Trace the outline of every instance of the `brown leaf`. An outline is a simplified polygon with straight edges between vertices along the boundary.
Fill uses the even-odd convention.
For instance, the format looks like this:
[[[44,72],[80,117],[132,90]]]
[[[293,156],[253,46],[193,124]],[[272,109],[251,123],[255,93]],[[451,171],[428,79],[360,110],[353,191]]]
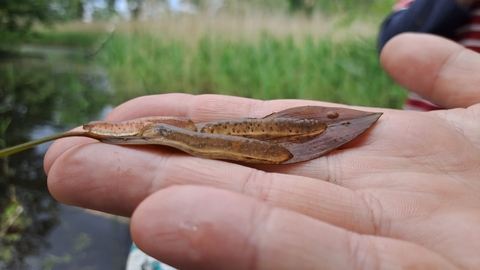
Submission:
[[[294,141],[284,142],[279,144],[285,147],[293,154],[293,158],[283,163],[284,164],[299,162],[314,159],[325,155],[357,137],[368,129],[378,120],[382,113],[368,112],[344,108],[327,107],[317,106],[305,106],[290,108],[267,116],[264,118],[274,118],[279,117],[286,118],[309,119],[315,119],[323,123],[327,124],[327,129],[321,134],[303,142]]]

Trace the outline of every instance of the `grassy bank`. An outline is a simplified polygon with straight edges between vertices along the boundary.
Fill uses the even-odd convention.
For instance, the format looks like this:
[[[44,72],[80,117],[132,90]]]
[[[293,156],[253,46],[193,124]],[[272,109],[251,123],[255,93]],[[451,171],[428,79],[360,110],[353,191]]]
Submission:
[[[221,13],[214,17],[203,14],[174,16],[170,14],[146,21],[117,23],[115,33],[95,56],[94,60],[106,68],[115,93],[113,103],[117,104],[141,95],[176,92],[182,92],[196,94],[211,93],[226,94],[263,99],[295,98],[321,100],[356,105],[400,108],[406,93],[388,78],[379,65],[376,47],[376,33],[383,16],[350,16],[351,13],[335,16],[316,13],[310,19],[300,16],[293,16],[280,12],[253,11],[248,13]],[[86,24],[77,23],[56,27],[56,35],[70,35],[74,33],[101,33],[107,27],[102,23]]]
[[[257,42],[244,40],[236,41],[226,41],[212,38],[207,34],[192,46],[184,42],[138,33],[127,35],[118,35],[110,41],[98,59],[109,70],[111,79],[120,101],[141,95],[172,92],[182,92],[198,94],[207,93],[219,93],[264,99],[293,98],[321,100],[357,105],[388,107],[399,107],[404,97],[404,92],[396,86],[384,73],[379,64],[374,39],[368,38],[335,42],[327,38],[319,40],[307,37],[300,42],[295,42],[292,37],[279,38],[265,35]]]
[[[316,17],[309,20],[274,14],[270,16],[254,16],[247,18],[219,18],[171,17],[162,18],[154,22],[118,25],[116,34],[109,40],[96,58],[108,71],[117,96],[115,103],[142,95],[161,93],[180,92],[197,94],[214,93],[234,95],[264,99],[292,98],[322,100],[357,105],[399,108],[405,96],[405,92],[393,83],[383,71],[378,62],[378,53],[376,49],[376,33],[378,25],[375,21],[359,21],[347,22],[341,17],[336,19]]]

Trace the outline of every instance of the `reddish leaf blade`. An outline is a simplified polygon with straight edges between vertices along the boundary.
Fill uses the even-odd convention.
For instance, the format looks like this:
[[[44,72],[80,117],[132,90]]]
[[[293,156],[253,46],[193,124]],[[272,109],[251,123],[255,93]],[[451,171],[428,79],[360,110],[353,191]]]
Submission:
[[[305,119],[315,119],[323,123],[327,124],[327,129],[321,134],[312,138],[308,141],[300,142],[295,141],[280,143],[280,145],[284,146],[292,153],[294,157],[283,164],[305,161],[317,158],[327,154],[354,139],[371,127],[383,113],[368,112],[344,108],[325,107],[317,106],[304,106],[287,109],[267,116],[264,118],[274,118],[279,117]]]

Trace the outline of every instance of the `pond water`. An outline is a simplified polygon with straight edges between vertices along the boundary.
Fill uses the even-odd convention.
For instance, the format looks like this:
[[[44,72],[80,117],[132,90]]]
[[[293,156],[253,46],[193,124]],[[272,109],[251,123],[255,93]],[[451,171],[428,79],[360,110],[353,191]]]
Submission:
[[[0,269],[124,269],[131,242],[129,233],[128,220],[65,205],[58,202],[49,194],[46,183],[46,176],[43,169],[43,157],[49,145],[45,144],[0,160],[0,236]],[[65,131],[89,121],[102,119],[112,107],[109,103],[109,99],[112,94],[105,71],[82,58],[81,54],[71,54],[53,59],[37,53],[28,57],[18,55],[0,58],[0,147],[11,146],[34,139]]]

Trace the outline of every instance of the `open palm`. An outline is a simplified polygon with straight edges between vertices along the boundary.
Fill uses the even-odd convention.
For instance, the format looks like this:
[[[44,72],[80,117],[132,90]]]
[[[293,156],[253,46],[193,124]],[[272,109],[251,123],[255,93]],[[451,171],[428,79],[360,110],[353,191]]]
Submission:
[[[132,217],[131,230],[134,241],[142,250],[164,262],[182,269],[314,269],[387,269],[416,267],[433,268],[475,268],[480,266],[480,103],[480,75],[480,56],[448,41],[430,36],[404,35],[393,40],[385,47],[382,57],[383,66],[400,84],[447,108],[459,108],[425,113],[365,108],[361,110],[383,111],[384,115],[370,130],[335,152],[315,160],[296,164],[247,167],[239,164],[197,158],[164,148],[128,147],[103,144],[84,138],[61,139],[51,147],[45,158],[45,167],[51,192],[60,202]],[[215,95],[196,96],[172,94],[138,98],[119,106],[109,115],[108,120],[115,121],[155,115],[185,116],[197,122],[244,117],[258,117],[290,107],[305,105],[331,106],[323,102],[294,100],[262,101]],[[422,44],[422,48],[411,48],[410,44]]]

